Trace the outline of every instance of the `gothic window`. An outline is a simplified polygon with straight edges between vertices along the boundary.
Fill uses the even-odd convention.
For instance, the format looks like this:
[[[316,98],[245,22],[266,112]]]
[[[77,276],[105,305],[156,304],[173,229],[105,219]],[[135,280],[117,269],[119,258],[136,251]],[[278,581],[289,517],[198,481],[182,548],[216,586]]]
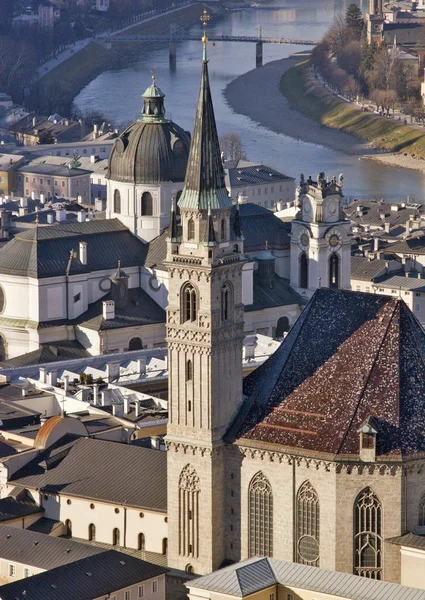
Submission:
[[[152,196],[149,192],[145,192],[142,194],[141,203],[141,215],[144,216],[152,216],[153,214],[153,200]]]
[[[319,566],[319,548],[320,514],[319,499],[316,491],[308,480],[299,489],[297,497],[296,525],[297,533],[297,563],[306,564],[312,566]]]
[[[299,260],[299,267],[300,271],[299,276],[299,286],[304,289],[308,288],[308,259],[305,253],[302,253]]]
[[[200,489],[199,478],[195,469],[189,464],[182,469],[179,480],[179,554],[183,556],[189,556],[197,558],[199,554],[199,503]]]
[[[130,339],[128,350],[129,348],[129,351],[140,350],[143,348],[142,342],[141,338],[137,337]]]
[[[113,540],[112,542],[114,546],[119,546],[120,544],[120,531],[118,528],[114,528],[113,531]]]
[[[114,192],[113,202],[114,204],[114,213],[120,214],[121,212],[121,196],[120,191],[116,189]]]
[[[230,282],[226,282],[222,287],[221,292],[221,317],[222,321],[232,320],[232,290]]]
[[[333,253],[329,260],[329,288],[339,289],[339,258],[337,254]]]
[[[354,508],[355,533],[354,538],[354,573],[361,576],[380,580],[382,576],[382,506],[377,496],[370,488],[366,488],[359,495],[356,500]]]
[[[186,381],[191,381],[193,377],[193,367],[192,360],[187,360],[186,365]]]
[[[277,323],[275,337],[283,337],[284,333],[288,332],[290,328],[289,321],[288,317],[283,317],[279,318]]]
[[[249,510],[249,522],[248,526],[249,534],[249,556],[273,556],[273,496],[271,486],[266,476],[261,471],[255,475],[251,481],[248,494]]]
[[[226,236],[225,235],[225,221],[223,218],[221,221],[220,232],[220,236],[221,240],[224,240]]]
[[[139,533],[138,536],[138,550],[141,551],[145,550],[145,538],[144,533]]]
[[[192,322],[196,321],[197,313],[197,294],[195,289],[192,284],[188,283],[183,287],[182,296],[182,322]]]
[[[419,505],[419,515],[418,524],[421,528],[425,526],[425,494],[424,494],[421,499]]]
[[[94,541],[96,538],[96,529],[94,524],[89,524],[88,531],[88,540],[90,541]]]
[[[191,217],[188,221],[187,226],[187,236],[188,240],[194,240],[195,238],[195,224],[193,219]]]

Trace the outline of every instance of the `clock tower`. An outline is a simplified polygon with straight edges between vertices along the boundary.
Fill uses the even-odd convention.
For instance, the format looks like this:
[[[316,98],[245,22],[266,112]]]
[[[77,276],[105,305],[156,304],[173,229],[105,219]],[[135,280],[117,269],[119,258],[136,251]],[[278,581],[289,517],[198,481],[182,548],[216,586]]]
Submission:
[[[309,298],[317,288],[324,287],[350,289],[351,267],[351,244],[350,221],[346,219],[342,207],[342,195],[343,175],[338,178],[326,179],[323,172],[318,175],[317,180],[313,181],[310,176],[307,181],[301,174],[300,184],[297,190],[297,201],[299,210],[295,218],[292,222],[291,237],[291,248],[290,281],[291,285],[301,296]]]

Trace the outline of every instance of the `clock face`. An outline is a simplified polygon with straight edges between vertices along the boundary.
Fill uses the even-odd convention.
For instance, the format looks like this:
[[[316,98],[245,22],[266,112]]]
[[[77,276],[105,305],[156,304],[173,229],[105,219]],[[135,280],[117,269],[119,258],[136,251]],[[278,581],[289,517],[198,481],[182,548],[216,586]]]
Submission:
[[[301,236],[300,241],[303,246],[308,246],[309,242],[309,237],[307,233],[303,233]]]
[[[329,245],[332,247],[337,247],[340,242],[338,235],[334,234],[330,236],[329,241]]]

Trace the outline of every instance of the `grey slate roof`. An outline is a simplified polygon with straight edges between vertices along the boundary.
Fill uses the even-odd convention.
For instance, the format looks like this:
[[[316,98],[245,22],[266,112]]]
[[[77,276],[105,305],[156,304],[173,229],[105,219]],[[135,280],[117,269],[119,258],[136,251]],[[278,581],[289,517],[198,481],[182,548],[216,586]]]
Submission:
[[[0,524],[0,559],[3,560],[29,565],[39,568],[48,569],[52,569],[86,557],[105,552],[101,548],[76,542],[68,539],[51,536],[27,530]],[[3,586],[0,591],[3,592]],[[0,596],[2,599],[2,592]]]
[[[84,241],[88,243],[87,254],[87,266],[81,263],[78,256],[71,261],[70,275],[99,270],[107,270],[115,268],[117,263],[117,257],[120,257],[122,267],[142,265],[147,252],[147,245],[131,234],[127,228],[117,219],[109,220],[95,220],[82,223],[77,222],[58,224],[53,227],[35,227],[17,234],[14,239],[0,249],[0,273],[26,276],[37,278],[60,276],[65,275],[71,250],[78,252],[79,242]]]
[[[233,188],[240,187],[242,188],[247,185],[251,185],[287,181],[294,181],[294,178],[285,175],[266,165],[262,164],[258,165],[246,167],[229,168],[226,172],[225,180],[227,186]]]
[[[401,241],[400,241],[390,245],[388,249],[389,251],[397,254],[420,255],[425,255],[425,236],[423,236]]]
[[[387,270],[390,265],[395,265],[396,261],[388,261],[377,259],[370,260],[366,257],[360,256],[352,256],[351,261],[351,278],[354,280],[358,280],[371,281],[375,278],[386,274]],[[399,266],[402,266],[398,263]]]
[[[51,362],[55,362],[75,358],[81,358],[90,356],[89,352],[77,341],[66,341],[41,345],[38,349],[28,353],[23,354],[8,360],[0,362],[0,366],[16,367]]]
[[[96,598],[110,597],[111,593],[147,580],[164,575],[168,569],[113,550],[106,551],[104,550],[99,553],[36,575],[2,586],[0,594],[1,600],[13,600],[24,598],[31,600],[92,600]]]
[[[379,280],[381,281],[375,283],[375,287],[388,288],[393,289],[397,291],[401,289],[406,290],[415,290],[418,292],[425,292],[425,279],[414,277],[408,277],[401,275],[394,275],[384,280]]]
[[[418,535],[411,533],[406,533],[406,534],[399,536],[387,539],[386,541],[396,545],[409,547],[421,549],[425,549],[425,536]]]
[[[377,581],[357,576],[294,563],[273,558],[254,558],[219,570],[209,575],[187,582],[188,587],[208,590],[232,596],[245,597],[277,584],[285,585],[289,588],[297,588],[309,590],[313,592],[339,596],[353,600],[425,600],[425,590],[418,589],[386,582]]]
[[[274,284],[273,288],[266,288],[260,285],[256,274],[254,274],[253,297],[253,303],[245,306],[245,312],[260,310],[267,308],[297,304],[298,306],[301,302],[301,297],[289,286],[289,280],[284,279],[275,274],[274,275]]]
[[[167,497],[166,482],[166,452],[90,438],[79,438],[68,450],[66,454],[60,462],[46,471],[40,466],[43,461],[43,455],[38,457],[12,476],[14,485],[29,488],[38,488],[43,491],[91,499],[166,512]],[[132,477],[128,476],[127,465],[131,469]]]
[[[75,177],[89,175],[90,171],[82,169],[70,168],[63,166],[59,165],[43,164],[35,164],[31,163],[17,168],[16,171],[24,173],[42,175],[56,177]]]
[[[227,192],[214,112],[209,81],[208,68],[208,61],[204,58],[202,65],[201,83],[188,163],[183,191],[177,204],[182,208],[207,211],[209,204],[212,210],[230,208],[232,204]]]
[[[13,519],[44,512],[44,509],[35,503],[30,497],[26,496],[19,498],[15,498],[10,496],[0,499],[0,522],[8,521]]]
[[[353,224],[364,225],[369,225],[383,227],[385,223],[390,223],[391,227],[398,225],[405,225],[406,221],[411,217],[416,217],[422,212],[422,208],[403,203],[388,203],[372,200],[367,201],[361,200],[356,200],[344,207],[344,212]],[[363,209],[361,213],[358,212],[359,207]],[[391,209],[397,206],[397,211]]]

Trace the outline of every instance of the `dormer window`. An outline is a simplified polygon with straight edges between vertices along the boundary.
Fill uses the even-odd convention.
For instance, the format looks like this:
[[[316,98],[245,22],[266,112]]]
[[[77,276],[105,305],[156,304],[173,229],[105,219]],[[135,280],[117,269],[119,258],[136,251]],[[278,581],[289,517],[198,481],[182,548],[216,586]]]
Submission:
[[[363,425],[358,429],[359,437],[359,455],[361,461],[368,462],[374,462],[376,458],[376,440],[378,428],[375,418],[371,415],[361,424]]]
[[[372,433],[362,433],[361,436],[361,445],[362,449],[375,449],[376,434]]]

